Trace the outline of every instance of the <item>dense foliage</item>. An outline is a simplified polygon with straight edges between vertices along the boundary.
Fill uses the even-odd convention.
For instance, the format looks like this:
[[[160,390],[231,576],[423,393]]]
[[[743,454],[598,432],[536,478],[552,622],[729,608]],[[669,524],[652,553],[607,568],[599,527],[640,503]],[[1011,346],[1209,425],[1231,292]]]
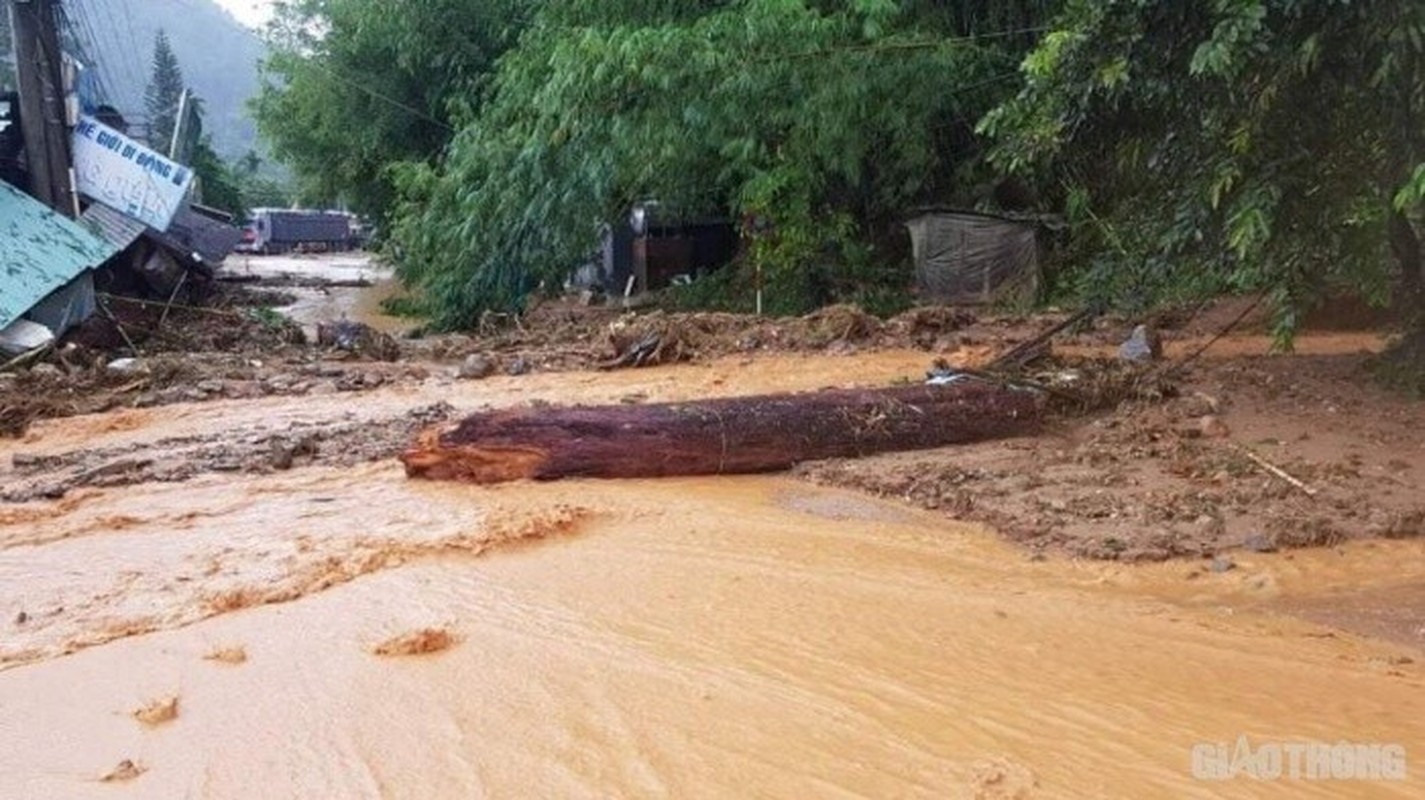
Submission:
[[[770,312],[788,312],[882,288],[903,290],[907,281],[875,248],[894,234],[899,215],[916,202],[947,199],[967,185],[978,146],[972,123],[1014,86],[1017,35],[971,40],[952,31],[975,23],[945,13],[935,4],[903,4],[882,0],[848,2],[587,0],[548,6],[500,65],[490,102],[455,137],[442,164],[402,172],[406,198],[394,230],[404,275],[423,290],[441,326],[467,325],[484,309],[516,310],[535,282],[558,282],[596,247],[599,223],[623,218],[635,201],[655,198],[666,213],[759,221],[743,267],[765,275]]]
[[[765,281],[770,311],[792,311],[841,298],[876,304],[906,287],[899,220],[916,204],[982,202],[1007,174],[1022,176],[1029,188],[1017,198],[1069,217],[1073,236],[1055,289],[1129,310],[1225,291],[1269,291],[1286,335],[1301,311],[1340,286],[1379,300],[1418,292],[1425,179],[1425,5],[1415,0],[676,0],[593,0],[507,5],[499,0],[440,0],[391,16],[377,0],[291,0],[273,31],[275,54],[258,111],[277,150],[311,184],[390,215],[388,233],[404,274],[442,326],[468,326],[483,310],[517,310],[535,285],[559,282],[594,250],[600,225],[623,218],[635,201],[656,200],[667,214],[722,216],[743,225],[745,251],[736,269],[701,290],[700,298],[744,308],[754,275]]]
[[[1425,6],[1416,0],[1215,0],[1211,3],[1073,0],[1024,65],[1025,86],[1018,97],[990,115],[981,128],[999,140],[994,162],[1005,169],[1031,172],[1056,190],[1076,225],[1076,248],[1090,268],[1077,271],[1078,290],[1138,309],[1166,298],[1206,295],[1225,290],[1266,290],[1275,298],[1281,334],[1292,332],[1299,313],[1332,289],[1349,288],[1383,302],[1400,281],[1410,294],[1419,290],[1419,216],[1425,181]]]
[[[394,164],[432,161],[449,142],[457,115],[475,112],[496,59],[512,43],[535,4],[521,0],[428,0],[398,6],[375,0],[289,0],[278,4],[276,18],[267,33],[269,55],[263,65],[263,87],[252,106],[260,130],[277,157],[293,169],[307,197],[326,202],[344,201],[356,210],[380,215],[389,209],[395,195],[390,172]]]

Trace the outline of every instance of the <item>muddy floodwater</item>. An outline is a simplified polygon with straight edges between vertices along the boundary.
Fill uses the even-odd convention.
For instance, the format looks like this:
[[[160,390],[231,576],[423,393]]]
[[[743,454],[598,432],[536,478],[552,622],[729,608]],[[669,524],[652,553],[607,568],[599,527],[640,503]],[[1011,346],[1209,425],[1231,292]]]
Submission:
[[[74,490],[63,498],[0,507],[0,798],[924,797],[928,798],[1425,797],[1425,654],[1401,642],[1331,628],[1329,598],[1425,585],[1425,545],[1417,539],[1238,557],[1233,570],[1186,579],[1182,562],[1140,566],[1031,557],[983,527],[783,476],[509,485],[491,488],[409,482],[393,460],[349,467],[316,466],[268,475],[207,474],[186,482]],[[401,387],[350,397],[232,401],[42,422],[21,442],[0,442],[0,459],[87,447],[148,445],[322,419],[370,420],[440,398],[463,410],[535,399],[613,401],[633,391],[657,399],[882,379],[921,357],[884,355],[834,359],[772,358],[611,374],[552,375],[440,387]],[[1193,775],[1192,748],[1246,736],[1254,742],[1355,742],[1399,745],[1412,760],[1403,781],[1213,781]]]
[[[398,293],[399,287],[393,269],[363,251],[333,254],[274,256],[232,254],[225,263],[220,274],[229,279],[259,280],[266,285],[278,285],[293,297],[293,302],[275,309],[301,326],[309,336],[314,336],[316,324],[344,319],[367,324],[381,331],[394,334],[415,327],[413,321],[387,315],[382,309],[382,301]]]

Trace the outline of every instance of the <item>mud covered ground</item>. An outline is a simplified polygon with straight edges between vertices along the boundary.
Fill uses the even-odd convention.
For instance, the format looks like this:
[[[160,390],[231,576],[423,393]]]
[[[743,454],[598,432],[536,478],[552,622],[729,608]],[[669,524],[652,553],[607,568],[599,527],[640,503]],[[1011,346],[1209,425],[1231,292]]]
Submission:
[[[1297,355],[1277,356],[1251,352],[1265,343],[1241,336],[1222,342],[1220,351],[1198,363],[1179,380],[1179,396],[1160,403],[1129,403],[1085,419],[1057,419],[1041,437],[801,466],[797,473],[817,483],[855,487],[965,519],[982,520],[1035,552],[1062,552],[1098,559],[1159,560],[1174,557],[1210,558],[1237,549],[1257,551],[1338,544],[1352,538],[1409,538],[1425,535],[1425,407],[1375,387],[1365,368],[1375,343],[1368,335],[1304,336]],[[1231,569],[1231,559],[1205,563],[1204,569]]]
[[[468,337],[364,338],[351,350],[323,343],[264,312],[287,298],[267,295],[256,307],[143,339],[138,362],[113,370],[97,341],[0,379],[0,408],[29,410],[0,443],[0,797],[374,797],[571,796],[820,795],[981,798],[1422,796],[1418,764],[1399,782],[1202,782],[1189,769],[1197,743],[1236,741],[1396,742],[1419,760],[1425,654],[1425,435],[1421,405],[1374,388],[1366,367],[1387,340],[1377,331],[1309,331],[1295,355],[1276,355],[1256,322],[1222,339],[1175,380],[1177,392],[1054,420],[1035,438],[802,466],[791,475],[475,486],[407,480],[393,457],[425,426],[483,409],[523,405],[640,403],[918,381],[934,359],[973,368],[1060,320],[931,309],[884,323],[844,308],[788,322],[547,307],[522,324]],[[1045,373],[1111,354],[1131,321],[1110,319],[1060,338]],[[1164,321],[1168,364],[1200,350],[1234,309]],[[597,367],[653,334],[659,363],[635,370]],[[459,377],[471,356],[484,361],[481,378]]]
[[[405,338],[370,330],[338,347],[270,313],[270,304],[287,302],[280,288],[228,287],[210,309],[179,309],[158,325],[157,310],[136,305],[114,325],[99,319],[43,364],[0,374],[0,434],[19,435],[35,420],[96,414],[106,430],[131,425],[137,410],[216,402],[229,406],[302,404],[316,397],[336,408],[379,390],[378,414],[345,413],[275,424],[268,420],[120,445],[33,454],[20,439],[0,482],[0,503],[60,498],[77,489],[186,481],[206,473],[267,473],[314,465],[344,466],[393,458],[423,427],[458,416],[448,398],[497,384],[495,404],[591,402],[589,397],[560,390],[559,374],[593,374],[645,341],[650,363],[707,365],[723,372],[758,371],[766,358],[793,352],[826,358],[825,381],[807,374],[805,389],[919,380],[934,358],[974,368],[1065,319],[1054,313],[1025,317],[928,306],[882,321],[850,307],[832,307],[800,319],[768,320],[728,314],[663,314],[548,303],[520,322],[486,319],[484,333]],[[1331,545],[1353,538],[1409,538],[1425,534],[1425,414],[1420,403],[1376,387],[1368,368],[1388,339],[1380,330],[1312,330],[1300,337],[1295,354],[1273,354],[1259,315],[1213,342],[1243,304],[1228,302],[1195,313],[1157,317],[1168,349],[1159,371],[1193,358],[1150,394],[1094,412],[1060,408],[1041,437],[800,466],[794,473],[811,482],[853,488],[992,526],[1030,551],[1115,560],[1212,559],[1230,552]],[[1111,357],[1131,324],[1111,318],[1070,329],[1054,339],[1054,354],[1092,378],[1100,363],[1082,359]],[[634,386],[604,402],[638,403],[664,396]],[[142,354],[115,367],[116,341],[137,338]],[[678,388],[679,398],[727,393],[734,384],[721,380],[701,394],[692,383]],[[848,378],[835,362],[842,359],[879,366]],[[1231,570],[1231,557],[1205,561],[1203,569]],[[473,357],[482,367],[474,376],[466,368]]]

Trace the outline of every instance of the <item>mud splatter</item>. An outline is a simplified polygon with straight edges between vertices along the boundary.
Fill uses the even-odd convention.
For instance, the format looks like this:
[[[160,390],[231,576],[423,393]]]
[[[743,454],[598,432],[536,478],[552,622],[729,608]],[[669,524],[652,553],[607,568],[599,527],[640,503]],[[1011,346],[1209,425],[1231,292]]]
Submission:
[[[447,650],[455,644],[456,638],[445,628],[424,628],[393,637],[377,645],[372,652],[379,656],[406,656],[430,654]]]
[[[131,716],[142,724],[152,727],[158,726],[175,720],[179,714],[179,697],[175,695],[170,695],[165,697],[157,698],[132,712]]]
[[[204,656],[204,660],[230,665],[237,665],[245,663],[249,658],[246,649],[241,646],[227,646],[213,649]]]
[[[116,767],[99,778],[99,782],[106,783],[126,782],[135,780],[148,771],[148,767],[125,758]]]

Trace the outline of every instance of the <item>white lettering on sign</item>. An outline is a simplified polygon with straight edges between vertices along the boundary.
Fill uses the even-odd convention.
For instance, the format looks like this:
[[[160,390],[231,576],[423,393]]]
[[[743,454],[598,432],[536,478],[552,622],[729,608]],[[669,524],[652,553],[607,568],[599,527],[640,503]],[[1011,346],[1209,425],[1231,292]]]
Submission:
[[[166,231],[177,211],[181,207],[192,180],[192,170],[170,160],[140,143],[90,117],[83,117],[73,132],[73,152],[79,192],[160,231]]]

